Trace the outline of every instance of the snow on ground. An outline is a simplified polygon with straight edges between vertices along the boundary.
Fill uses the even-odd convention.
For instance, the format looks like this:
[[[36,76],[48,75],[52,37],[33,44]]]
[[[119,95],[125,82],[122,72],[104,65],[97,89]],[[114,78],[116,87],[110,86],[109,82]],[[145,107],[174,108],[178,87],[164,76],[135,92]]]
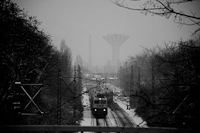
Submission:
[[[147,127],[146,122],[142,120],[142,118],[136,115],[135,111],[133,110],[135,109],[129,109],[131,110],[127,109],[127,102],[119,100],[120,99],[116,99],[116,103],[129,114],[134,121],[136,125],[139,125],[141,127]]]
[[[115,102],[123,109],[128,113],[135,122],[135,123],[141,127],[147,127],[146,122],[142,120],[142,118],[136,115],[134,109],[132,109],[128,110],[127,107],[127,100],[122,98],[123,99],[115,98]],[[82,102],[84,107],[83,116],[84,114],[83,119],[80,124],[82,126],[89,126],[93,125],[93,123],[91,117],[90,105],[89,101],[89,97],[87,93],[82,95],[84,96],[83,97]]]
[[[92,125],[91,114],[90,107],[89,98],[87,94],[86,93],[81,96],[83,96],[82,103],[84,107],[83,115],[83,119],[80,124],[82,126],[91,126]]]

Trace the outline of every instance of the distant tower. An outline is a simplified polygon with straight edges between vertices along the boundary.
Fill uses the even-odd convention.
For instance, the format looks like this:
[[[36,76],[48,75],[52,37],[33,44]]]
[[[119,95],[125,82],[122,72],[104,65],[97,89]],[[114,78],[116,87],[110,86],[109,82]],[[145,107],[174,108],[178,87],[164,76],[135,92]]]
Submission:
[[[91,47],[91,34],[89,37],[89,67],[91,70],[92,66],[92,60]]]
[[[126,36],[122,34],[108,34],[107,36],[103,36],[104,39],[109,43],[112,48],[112,65],[116,67],[120,66],[119,65],[120,48],[120,47],[129,37],[130,36]]]

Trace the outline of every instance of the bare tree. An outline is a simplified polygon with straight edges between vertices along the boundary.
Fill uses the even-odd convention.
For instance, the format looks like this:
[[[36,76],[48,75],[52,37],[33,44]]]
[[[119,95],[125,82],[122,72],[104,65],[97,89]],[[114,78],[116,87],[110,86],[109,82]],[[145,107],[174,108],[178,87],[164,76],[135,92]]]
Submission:
[[[146,14],[145,15],[149,13],[149,14],[156,15],[164,17],[169,18],[172,16],[174,17],[174,21],[182,26],[183,25],[194,25],[198,27],[194,32],[193,34],[195,34],[200,31],[200,16],[198,16],[196,12],[190,11],[189,12],[185,10],[182,9],[184,8],[178,8],[186,4],[192,4],[193,1],[195,5],[197,1],[198,0],[110,0],[110,1],[118,6],[129,10],[138,11],[139,11]]]

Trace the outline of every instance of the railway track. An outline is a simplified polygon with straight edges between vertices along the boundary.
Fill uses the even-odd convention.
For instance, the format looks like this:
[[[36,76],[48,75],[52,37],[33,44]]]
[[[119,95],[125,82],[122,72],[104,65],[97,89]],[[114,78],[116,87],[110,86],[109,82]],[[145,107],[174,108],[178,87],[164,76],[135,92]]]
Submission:
[[[106,119],[96,119],[96,122],[97,126],[107,126],[107,124]]]
[[[107,115],[106,118],[100,119],[96,119],[96,122],[97,126],[106,127],[104,126],[109,127],[113,126],[113,125],[109,117]],[[107,133],[109,132],[96,132],[99,133]],[[109,133],[114,133],[115,132],[111,132]]]
[[[110,107],[112,111],[113,117],[114,115],[115,119],[119,119],[120,122],[116,122],[118,123],[118,126],[127,127],[135,127],[136,125],[135,126],[134,122],[130,117],[118,104],[114,103],[113,102],[110,106]]]
[[[112,127],[110,126],[114,126],[113,125],[109,117],[107,115],[105,120],[107,124],[107,126]]]
[[[96,118],[96,125],[99,126],[104,126],[111,127],[112,125],[111,121],[107,115],[106,118]]]
[[[118,127],[122,127],[123,126],[122,122],[118,119],[118,117],[116,113],[112,111],[110,111],[113,118],[114,118],[115,122]]]
[[[94,126],[108,126],[108,127],[112,126],[112,125],[111,121],[107,115],[106,118],[97,118],[93,117],[93,115],[90,117],[92,118],[91,121],[91,125]]]
[[[115,122],[115,126],[122,127],[136,127],[136,124],[135,126],[134,122],[126,112],[120,107],[119,106],[118,104],[114,103],[111,105],[110,106],[111,111],[110,112],[113,117]],[[92,125],[95,126],[105,126],[109,127],[113,126],[113,125],[109,117],[110,116],[106,116],[106,118],[94,118],[92,115]]]

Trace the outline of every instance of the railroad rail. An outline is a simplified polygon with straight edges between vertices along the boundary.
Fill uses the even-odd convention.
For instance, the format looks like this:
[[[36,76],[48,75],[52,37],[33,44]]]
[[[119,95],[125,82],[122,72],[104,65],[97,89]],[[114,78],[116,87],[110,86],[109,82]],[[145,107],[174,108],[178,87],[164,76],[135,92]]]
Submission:
[[[68,125],[0,125],[0,131],[7,132],[14,131],[12,132],[19,131],[55,131],[53,132],[62,131],[67,131],[82,132],[80,133],[87,132],[122,132],[141,133],[182,133],[199,132],[200,130],[200,129],[192,129],[174,128],[152,127],[147,128],[131,127],[109,127],[91,126],[86,126]]]
[[[136,125],[132,119],[130,119],[129,115],[122,109],[120,109],[122,108],[117,105],[119,104],[113,103],[109,105],[111,106],[110,107],[112,111],[113,116],[114,114],[115,119],[119,119],[122,126],[125,127],[125,126],[132,127],[136,127]]]

